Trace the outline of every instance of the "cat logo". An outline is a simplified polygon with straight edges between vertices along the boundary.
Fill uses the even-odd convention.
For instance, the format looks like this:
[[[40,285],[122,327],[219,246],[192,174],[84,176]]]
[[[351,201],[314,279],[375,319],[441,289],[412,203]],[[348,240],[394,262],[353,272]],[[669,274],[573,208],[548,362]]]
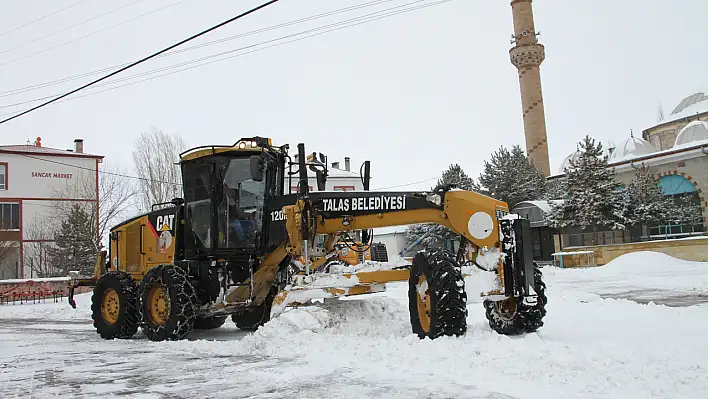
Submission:
[[[160,232],[169,231],[173,231],[174,220],[175,214],[171,214],[169,215],[163,215],[157,216],[156,225],[156,230]]]
[[[171,245],[173,240],[172,239],[172,234],[174,223],[174,216],[176,216],[172,214],[170,215],[163,215],[157,216],[156,225],[157,229],[156,229],[159,233],[158,245],[158,249],[159,253],[164,254]]]

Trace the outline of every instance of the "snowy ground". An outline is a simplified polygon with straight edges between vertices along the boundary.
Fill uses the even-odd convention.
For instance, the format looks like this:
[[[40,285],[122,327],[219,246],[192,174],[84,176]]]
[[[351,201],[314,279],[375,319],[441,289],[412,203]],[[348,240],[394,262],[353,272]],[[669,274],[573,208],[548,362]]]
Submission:
[[[370,398],[708,398],[708,264],[681,261],[656,253],[634,253],[596,269],[543,269],[548,286],[549,303],[546,324],[537,334],[511,338],[494,334],[486,324],[481,304],[470,304],[469,329],[465,337],[421,341],[410,333],[405,284],[390,285],[387,292],[319,307],[292,309],[254,333],[242,333],[229,323],[215,331],[194,333],[189,341],[152,343],[140,333],[132,340],[102,341],[92,329],[87,294],[77,297],[78,309],[73,310],[66,303],[0,306],[0,397],[151,397],[297,398],[344,397]]]

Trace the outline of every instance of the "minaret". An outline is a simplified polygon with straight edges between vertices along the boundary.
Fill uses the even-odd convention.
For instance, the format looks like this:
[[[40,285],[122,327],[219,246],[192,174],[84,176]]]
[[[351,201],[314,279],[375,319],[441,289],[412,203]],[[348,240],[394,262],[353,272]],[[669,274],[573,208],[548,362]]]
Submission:
[[[544,108],[539,68],[545,57],[544,46],[538,43],[537,34],[534,25],[532,6],[532,0],[512,0],[511,4],[514,24],[514,33],[510,42],[516,46],[510,49],[510,58],[513,65],[517,68],[519,76],[527,154],[538,170],[545,176],[550,176],[550,164],[548,150]]]

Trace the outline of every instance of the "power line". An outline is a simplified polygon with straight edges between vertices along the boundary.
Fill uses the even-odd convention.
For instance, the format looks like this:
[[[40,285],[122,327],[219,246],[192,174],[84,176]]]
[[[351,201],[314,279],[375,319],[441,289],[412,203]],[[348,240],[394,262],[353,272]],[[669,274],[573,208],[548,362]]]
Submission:
[[[318,27],[273,39],[207,56],[160,68],[149,71],[143,72],[93,86],[98,87],[109,86],[119,82],[132,80],[144,76],[152,75],[156,73],[189,65],[247,49],[293,37],[337,26],[371,17],[382,13],[409,5],[422,2],[428,0],[417,0],[412,2],[382,10],[372,13],[331,24]],[[1,107],[10,107],[27,104],[51,98],[62,93],[55,94],[13,104],[6,104]],[[86,95],[74,97],[76,99],[99,93],[107,90],[103,90]],[[277,45],[263,47],[262,49],[278,46]],[[233,57],[228,57],[214,62],[216,62],[228,59]],[[194,67],[207,65],[210,63],[204,63]],[[178,71],[184,71],[193,68],[185,68]],[[250,52],[239,54],[238,56],[252,53]],[[114,88],[124,87],[128,85],[121,85]],[[417,9],[413,7],[403,11]],[[278,45],[286,44],[292,41],[288,41]],[[170,74],[170,73],[157,76],[165,76]],[[151,79],[145,79],[137,82],[140,82]],[[315,36],[311,35],[304,38]],[[0,114],[1,116],[6,114]]]
[[[189,0],[181,0],[174,3],[168,5],[121,22],[88,34],[84,35],[80,37],[60,44],[37,52],[31,54],[11,61],[0,64],[0,67],[15,63],[15,62],[33,57],[35,56],[64,46],[105,31],[125,24],[155,13],[185,2]],[[138,2],[143,0],[137,0]]]
[[[59,102],[60,103],[94,95],[158,78],[182,72],[214,63],[219,62],[275,47],[332,32],[338,30],[360,25],[384,18],[408,12],[419,9],[433,6],[448,2],[453,0],[438,0],[438,1],[405,9],[379,16],[355,23],[330,29],[325,31],[259,48],[246,52],[188,67],[155,76],[93,92],[67,99]],[[109,82],[98,87],[110,85],[120,81],[129,80],[136,77],[143,76],[185,65],[222,55],[248,48],[255,47],[261,44],[279,40],[289,37],[300,35],[304,33],[324,29],[321,27],[276,39],[217,54],[213,56],[208,56],[195,61],[189,61],[179,64],[162,68],[157,70],[145,72],[121,79]],[[11,105],[18,105],[38,101],[49,97],[42,98]],[[0,114],[0,116],[12,115],[14,112]],[[421,2],[426,0],[418,0],[405,5]],[[327,25],[332,26],[341,25],[343,22]],[[363,18],[358,16],[356,19]]]
[[[418,184],[423,183],[428,181],[437,180],[440,178],[438,177],[433,177],[435,178],[431,178],[415,182],[408,183],[404,184],[374,189],[377,190],[387,190],[395,188],[403,187]]]
[[[133,179],[165,184],[176,185],[180,186],[183,184],[179,183],[157,180],[135,176],[112,172],[98,170],[98,173]],[[93,169],[77,165],[38,157],[26,154],[17,154],[22,156],[39,160],[46,162],[51,163],[67,166],[83,170],[86,170],[95,173],[97,169]]]
[[[144,62],[158,55],[166,52],[182,44],[192,40],[205,34],[262,9],[279,1],[280,0],[271,0],[236,16],[183,40],[142,59],[132,63],[120,69],[80,87],[53,99],[6,119],[0,121],[1,124],[38,109],[86,88],[139,64]]]
[[[328,16],[390,2],[395,0],[376,0],[330,11],[323,13],[255,30],[192,46],[174,50],[161,55],[155,58],[160,58],[228,41],[272,30],[313,20]],[[0,92],[0,97],[5,97],[54,85],[109,71],[129,64],[125,63],[65,78],[24,87]]]
[[[156,183],[167,184],[178,186],[182,186],[182,183],[171,182],[146,178],[118,173],[103,171],[98,169],[98,173],[133,179]],[[47,162],[75,168],[89,171],[95,173],[97,169],[93,169],[77,165],[38,157],[26,154],[18,154],[23,156]],[[381,188],[377,188],[373,190],[386,190],[418,184],[433,180],[440,179],[438,177],[431,178],[419,181]]]
[[[80,0],[66,7],[43,16],[25,24],[12,29],[6,31],[2,33],[0,33],[0,37],[15,31],[23,28],[40,21],[69,9],[87,1],[88,0]]]
[[[119,7],[100,15],[91,18],[83,21],[79,23],[43,36],[33,40],[11,48],[1,51],[0,50],[0,54],[4,54],[13,50],[24,47],[28,45],[52,36],[81,25],[101,17],[109,14],[137,3],[144,0],[136,0],[129,4]]]

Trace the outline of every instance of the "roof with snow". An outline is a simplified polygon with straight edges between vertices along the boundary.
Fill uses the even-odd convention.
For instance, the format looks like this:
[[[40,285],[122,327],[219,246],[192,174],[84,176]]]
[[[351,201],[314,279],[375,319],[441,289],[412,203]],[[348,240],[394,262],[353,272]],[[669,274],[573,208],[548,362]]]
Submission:
[[[103,156],[99,155],[84,153],[79,153],[69,150],[62,150],[54,148],[31,145],[0,145],[0,152],[13,153],[38,155],[61,156],[75,157],[96,158],[104,158]]]
[[[328,177],[341,178],[356,178],[360,177],[359,173],[357,172],[349,171],[331,167],[329,168],[328,169]]]
[[[658,126],[701,114],[708,113],[708,97],[701,91],[683,99],[672,112],[672,113],[660,121],[658,125],[650,127],[649,129]]]
[[[551,208],[551,204],[560,205],[565,201],[563,200],[537,200],[533,201],[524,201],[520,202],[513,207],[516,208],[526,204],[531,205],[539,209],[545,213],[550,212]]]

